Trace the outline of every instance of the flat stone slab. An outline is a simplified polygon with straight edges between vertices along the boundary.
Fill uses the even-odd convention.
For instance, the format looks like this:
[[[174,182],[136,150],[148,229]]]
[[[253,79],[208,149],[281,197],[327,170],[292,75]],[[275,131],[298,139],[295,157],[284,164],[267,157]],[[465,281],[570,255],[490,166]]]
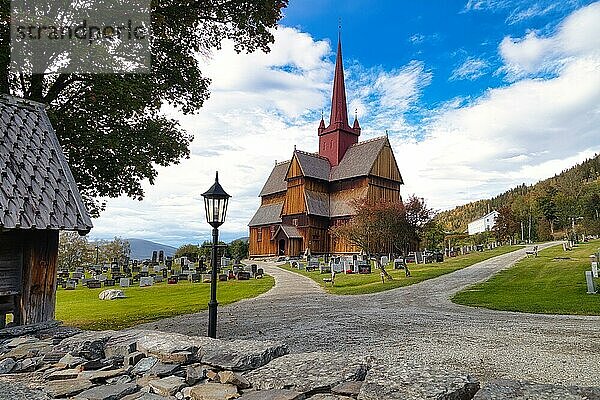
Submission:
[[[367,374],[358,396],[358,400],[418,400],[425,399],[448,400],[471,400],[480,387],[479,383],[467,374],[440,366],[421,365],[414,362],[397,360],[392,363],[383,363],[378,360],[373,360],[371,367]]]
[[[271,390],[265,390],[253,391],[245,393],[240,397],[239,396],[238,400],[303,400],[307,397],[302,393],[285,389],[273,389]]]
[[[202,358],[201,359],[202,363],[221,369],[237,371],[244,371],[258,368],[267,364],[277,358],[286,355],[289,351],[286,345],[280,342],[245,340],[236,340],[226,341],[208,338],[197,338],[196,343],[201,349]]]
[[[69,380],[64,380],[47,382],[43,390],[48,394],[53,397],[69,397],[77,394],[94,386],[92,382],[86,379],[67,379]]]
[[[134,383],[130,383],[128,384],[123,384],[107,385],[97,386],[93,388],[86,390],[73,398],[79,400],[118,400],[127,395],[136,392],[138,389],[138,385]]]
[[[83,357],[87,359],[96,359],[105,357],[104,349],[106,344],[112,337],[116,335],[116,331],[86,331],[76,335],[67,338],[61,341],[59,345],[56,346],[55,350],[62,350],[70,353],[75,356]]]
[[[192,400],[228,400],[238,398],[238,391],[236,386],[228,384],[212,383],[207,383],[192,387],[189,391],[190,396]]]
[[[152,389],[154,393],[167,397],[173,395],[185,386],[185,381],[183,378],[175,376],[170,376],[164,378],[150,381],[149,385]]]
[[[162,362],[171,363],[185,363],[191,361],[197,357],[198,347],[195,342],[195,338],[180,334],[172,333],[165,333],[153,331],[138,331],[139,337],[137,341],[137,350],[144,353],[155,357]]]
[[[84,371],[79,374],[78,377],[83,379],[87,379],[94,382],[108,379],[112,378],[126,374],[126,371],[123,369],[113,369],[115,370],[110,370],[88,371]]]
[[[583,400],[600,399],[600,387],[569,387],[556,385],[531,383],[523,381],[507,380],[494,380],[487,384],[474,396],[473,400],[524,399],[547,400],[561,399],[562,400]]]
[[[245,374],[245,376],[255,389],[289,389],[309,395],[329,390],[343,382],[352,381],[360,381],[364,379],[368,368],[367,361],[362,358],[348,358],[346,354],[333,352],[314,352],[310,353],[291,354],[275,359],[265,366]]]

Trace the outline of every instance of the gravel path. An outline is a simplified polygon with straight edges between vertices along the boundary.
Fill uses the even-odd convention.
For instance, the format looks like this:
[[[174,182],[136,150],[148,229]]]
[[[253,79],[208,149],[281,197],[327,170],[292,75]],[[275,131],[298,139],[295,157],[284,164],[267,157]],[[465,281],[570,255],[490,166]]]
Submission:
[[[452,295],[471,284],[485,280],[500,270],[511,266],[526,255],[523,249],[482,262],[456,272],[410,286],[370,295],[342,296],[327,294],[312,280],[265,263],[260,265],[277,280],[275,287],[263,295],[219,308],[218,333],[219,338],[246,338],[285,341],[293,352],[324,350],[340,351],[360,355],[372,354],[391,365],[405,359],[459,368],[475,376],[484,382],[493,378],[524,379],[537,382],[597,386],[600,375],[600,317],[541,315],[486,310],[453,304],[449,299]],[[148,328],[194,335],[205,335],[208,315],[204,312],[167,319],[144,325]]]

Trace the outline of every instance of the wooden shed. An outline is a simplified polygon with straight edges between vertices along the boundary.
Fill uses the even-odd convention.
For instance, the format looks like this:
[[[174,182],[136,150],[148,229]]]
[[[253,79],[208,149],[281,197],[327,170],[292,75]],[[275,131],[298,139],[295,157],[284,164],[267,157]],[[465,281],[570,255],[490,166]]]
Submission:
[[[0,99],[0,328],[5,326],[6,314],[12,314],[14,325],[36,324],[54,319],[56,292],[57,262],[59,230],[77,231],[84,236],[92,227],[91,219],[85,207],[57,138],[42,104],[3,95]]]

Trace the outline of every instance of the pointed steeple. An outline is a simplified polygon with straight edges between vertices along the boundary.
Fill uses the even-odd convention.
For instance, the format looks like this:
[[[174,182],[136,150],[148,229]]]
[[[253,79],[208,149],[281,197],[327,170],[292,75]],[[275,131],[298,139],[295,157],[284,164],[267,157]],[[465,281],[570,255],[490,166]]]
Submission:
[[[341,34],[338,32],[338,41],[333,90],[330,119],[330,127],[348,127],[348,117],[346,97],[343,66],[341,42]]]
[[[359,123],[357,115],[357,110],[355,110],[355,117],[354,122],[352,128],[353,130],[359,134],[360,134],[361,129]]]

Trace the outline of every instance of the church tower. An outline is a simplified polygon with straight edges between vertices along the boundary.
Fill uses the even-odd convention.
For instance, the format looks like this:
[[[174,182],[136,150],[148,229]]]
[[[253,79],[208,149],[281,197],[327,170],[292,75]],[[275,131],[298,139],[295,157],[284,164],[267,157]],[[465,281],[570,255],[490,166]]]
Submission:
[[[349,147],[358,142],[358,138],[361,130],[356,115],[352,128],[348,122],[348,116],[343,68],[341,44],[341,39],[338,35],[337,55],[336,60],[333,89],[331,109],[329,126],[325,127],[325,123],[322,117],[318,130],[319,140],[319,155],[327,158],[332,166],[337,166]]]

